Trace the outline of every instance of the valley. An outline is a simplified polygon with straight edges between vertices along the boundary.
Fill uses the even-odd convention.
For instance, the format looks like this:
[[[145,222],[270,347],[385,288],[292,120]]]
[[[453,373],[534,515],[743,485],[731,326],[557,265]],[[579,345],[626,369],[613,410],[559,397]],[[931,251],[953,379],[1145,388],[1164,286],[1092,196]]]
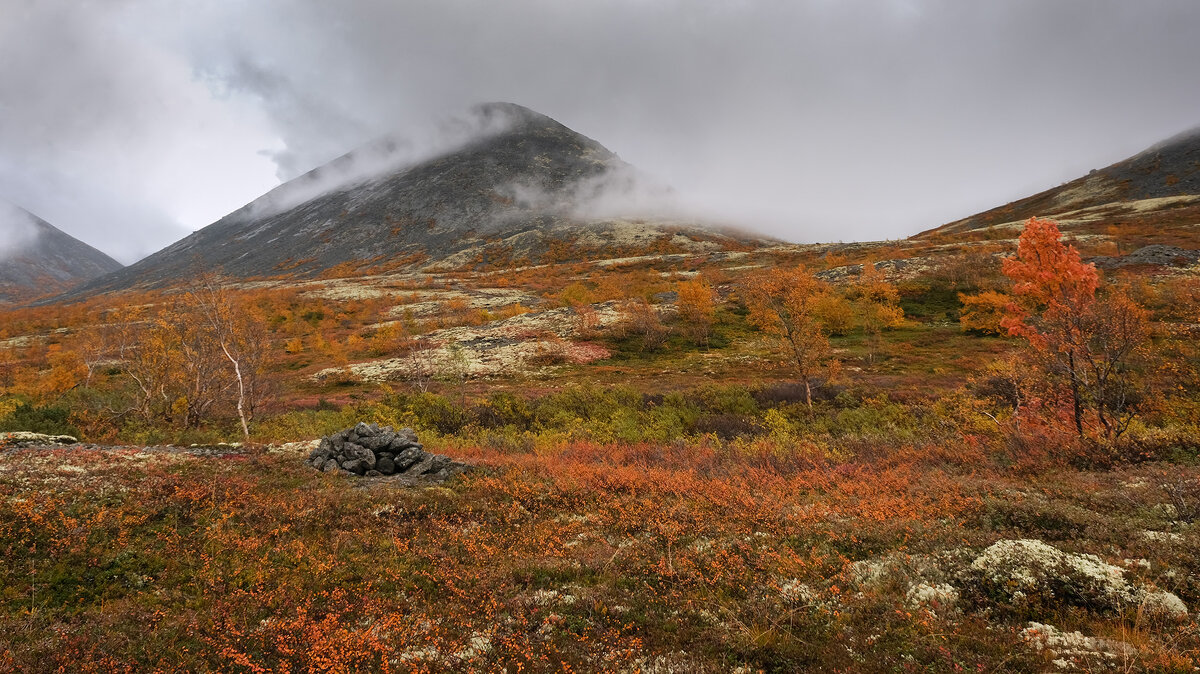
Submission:
[[[1196,187],[1200,135],[1186,135],[1068,185],[901,240],[798,245],[700,222],[600,212],[579,195],[637,173],[602,146],[525,107],[491,104],[484,115],[514,115],[498,132],[441,156],[348,181],[303,200],[292,198],[328,166],[257,201],[134,265],[12,301],[0,314],[0,624],[0,668],[13,671],[612,671],[616,672],[1191,671],[1200,664],[1200,460],[1200,191]]]

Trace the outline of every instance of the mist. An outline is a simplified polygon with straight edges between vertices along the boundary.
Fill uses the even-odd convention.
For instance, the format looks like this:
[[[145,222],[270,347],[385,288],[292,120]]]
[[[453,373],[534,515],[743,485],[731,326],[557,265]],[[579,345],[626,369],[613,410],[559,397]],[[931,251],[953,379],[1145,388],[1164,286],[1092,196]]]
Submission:
[[[605,189],[583,210],[595,216],[645,210],[748,228],[791,241],[899,238],[1048,188],[1114,162],[1200,122],[1200,4],[1184,0],[1135,3],[1083,0],[965,3],[948,0],[883,0],[867,3],[683,0],[590,2],[447,0],[440,2],[273,0],[190,3],[0,0],[0,196],[35,211],[73,235],[128,263],[251,202],[276,187],[361,147],[351,158],[255,205],[278,210],[316,193],[417,161],[453,145],[435,122],[486,100],[523,104],[597,140],[669,190]]]
[[[8,204],[0,202],[0,261],[10,258],[13,254],[21,251],[32,245],[38,239],[39,229],[35,221],[25,212]]]
[[[481,104],[453,113],[422,120],[402,129],[396,129],[293,179],[281,168],[289,162],[281,162],[280,179],[288,181],[247,205],[244,214],[254,218],[265,217],[285,211],[324,194],[345,189],[389,175],[503,133],[521,121],[522,112],[503,105]]]

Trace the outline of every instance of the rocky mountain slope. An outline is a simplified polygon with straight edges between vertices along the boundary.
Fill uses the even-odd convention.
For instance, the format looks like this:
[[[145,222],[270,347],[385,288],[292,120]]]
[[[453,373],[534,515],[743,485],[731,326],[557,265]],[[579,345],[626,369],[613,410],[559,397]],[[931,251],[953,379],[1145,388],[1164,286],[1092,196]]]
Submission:
[[[1200,127],[1171,138],[1127,159],[1041,193],[918,234],[915,238],[969,239],[985,235],[984,229],[1016,229],[1029,217],[1048,217],[1059,221],[1065,230],[1079,234],[1154,233],[1154,243],[1200,248],[1200,169]]]
[[[0,202],[0,302],[14,302],[53,292],[64,290],[81,282],[121,269],[122,265],[104,253],[63,232],[42,219],[16,206]]]
[[[656,248],[659,252],[744,247],[737,237],[695,227],[613,218],[614,203],[657,198],[665,194],[607,148],[543,115],[513,104],[497,103],[477,107],[474,114],[483,133],[454,150],[412,166],[388,166],[395,141],[384,140],[351,153],[283,185],[230,215],[132,266],[89,285],[88,291],[107,291],[142,285],[159,285],[209,270],[240,278],[284,275],[312,276],[336,267],[349,272],[407,267],[466,268],[558,260],[595,251],[627,255]]]

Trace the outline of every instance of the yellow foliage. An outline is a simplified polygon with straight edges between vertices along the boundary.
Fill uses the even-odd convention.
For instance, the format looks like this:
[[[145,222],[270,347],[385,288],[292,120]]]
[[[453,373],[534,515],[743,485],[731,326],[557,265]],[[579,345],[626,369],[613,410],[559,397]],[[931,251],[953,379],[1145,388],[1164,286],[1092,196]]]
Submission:
[[[995,291],[986,291],[976,295],[969,295],[959,294],[959,298],[964,307],[960,317],[960,325],[964,331],[977,331],[992,334],[1006,334],[1001,325],[1001,320],[1006,316],[1006,307],[1013,301],[1009,296]]]
[[[818,315],[817,307],[830,291],[826,284],[812,275],[804,266],[800,265],[791,269],[774,269],[754,277],[744,290],[750,323],[778,339],[778,344],[787,351],[805,388],[807,405],[812,406],[811,390],[814,378],[823,371],[832,377],[839,366],[829,342],[829,331]]]
[[[817,316],[824,324],[832,335],[844,335],[854,327],[854,314],[852,306],[845,298],[838,294],[830,292],[825,294],[818,299],[815,310]]]
[[[696,278],[680,282],[677,287],[677,304],[678,316],[697,344],[707,344],[715,312],[715,291],[703,276],[697,276]]]

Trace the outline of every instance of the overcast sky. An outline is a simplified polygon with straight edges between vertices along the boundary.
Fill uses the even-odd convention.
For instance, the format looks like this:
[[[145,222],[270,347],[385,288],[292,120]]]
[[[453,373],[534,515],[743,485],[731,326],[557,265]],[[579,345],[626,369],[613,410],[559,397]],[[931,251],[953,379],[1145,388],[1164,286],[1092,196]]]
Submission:
[[[387,131],[399,132],[480,101],[505,100],[532,107],[601,142],[633,164],[673,185],[692,209],[794,241],[899,238],[1049,187],[1123,158],[1200,122],[1200,3],[1194,0],[1117,2],[1090,0],[964,2],[960,0],[429,0],[193,0],[0,0],[0,198],[20,205],[124,262],[131,262],[230,212],[284,181]]]

